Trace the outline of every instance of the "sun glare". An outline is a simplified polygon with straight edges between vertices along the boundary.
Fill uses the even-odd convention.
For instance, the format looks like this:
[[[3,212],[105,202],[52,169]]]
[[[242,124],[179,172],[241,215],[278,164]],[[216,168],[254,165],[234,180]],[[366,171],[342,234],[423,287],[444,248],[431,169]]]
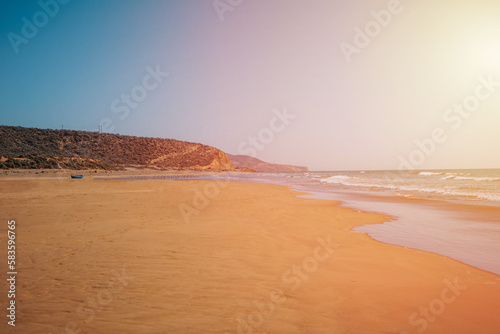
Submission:
[[[477,50],[478,56],[482,66],[487,68],[492,69],[500,68],[500,41],[493,41],[486,44],[479,50]]]
[[[491,26],[491,25],[486,26],[480,23],[475,28],[468,36],[467,38],[469,45],[469,50],[470,60],[473,66],[478,67],[484,70],[500,70],[500,25]]]

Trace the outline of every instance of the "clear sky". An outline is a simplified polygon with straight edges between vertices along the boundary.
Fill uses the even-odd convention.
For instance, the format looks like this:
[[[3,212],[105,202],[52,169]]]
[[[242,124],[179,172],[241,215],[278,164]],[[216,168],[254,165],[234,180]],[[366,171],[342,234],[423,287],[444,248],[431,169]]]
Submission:
[[[500,168],[500,2],[496,0],[392,0],[388,1],[342,0],[240,0],[90,1],[76,0],[2,1],[0,5],[0,124],[30,127],[97,130],[100,124],[105,132],[178,139],[208,144],[233,154],[250,154],[269,162],[306,165],[312,170],[470,168]]]

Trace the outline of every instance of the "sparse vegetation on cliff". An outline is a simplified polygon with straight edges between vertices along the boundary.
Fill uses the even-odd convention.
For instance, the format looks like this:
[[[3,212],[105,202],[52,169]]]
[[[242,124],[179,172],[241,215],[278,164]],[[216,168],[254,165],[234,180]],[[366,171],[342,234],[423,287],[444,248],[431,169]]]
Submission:
[[[19,168],[30,169],[38,169],[42,168],[53,169],[118,169],[129,166],[168,169],[174,168],[183,169],[199,169],[234,170],[234,166],[228,158],[225,153],[213,147],[201,144],[168,139],[128,136],[113,134],[81,131],[44,129],[4,126],[0,126],[0,168],[5,169]]]

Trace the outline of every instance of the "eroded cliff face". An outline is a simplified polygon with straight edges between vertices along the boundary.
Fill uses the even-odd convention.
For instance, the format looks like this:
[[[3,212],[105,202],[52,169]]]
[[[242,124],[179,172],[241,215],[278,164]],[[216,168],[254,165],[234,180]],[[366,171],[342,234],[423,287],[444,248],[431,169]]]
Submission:
[[[0,168],[6,169],[13,168],[55,168],[84,169],[115,169],[129,166],[165,169],[177,168],[182,169],[196,169],[235,170],[234,166],[225,153],[213,147],[197,143],[193,143],[169,139],[127,136],[112,134],[100,134],[96,132],[61,130],[53,130],[17,127],[0,126]]]
[[[236,168],[228,157],[227,154],[219,150],[216,150],[219,152],[215,152],[216,154],[213,161],[212,162],[206,169],[225,170],[233,170]]]

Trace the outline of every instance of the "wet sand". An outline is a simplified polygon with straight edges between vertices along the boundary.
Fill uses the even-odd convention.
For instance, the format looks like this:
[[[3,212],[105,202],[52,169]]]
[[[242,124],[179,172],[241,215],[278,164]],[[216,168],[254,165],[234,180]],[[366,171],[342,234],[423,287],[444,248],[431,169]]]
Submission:
[[[387,243],[431,252],[446,256],[477,268],[500,275],[500,221],[500,207],[452,203],[444,201],[401,197],[386,193],[372,192],[360,192],[352,193],[344,192],[313,193],[304,197],[321,199],[334,198],[342,201],[342,206],[355,208],[368,212],[377,212],[392,215],[384,224],[371,224],[354,228],[355,231],[368,233],[374,239]]]
[[[350,230],[356,226],[381,223],[387,219],[383,215],[359,212],[336,205],[333,201],[299,198],[296,193],[281,186],[208,180],[146,180],[130,181],[31,177],[26,179],[0,178],[0,210],[4,223],[0,230],[0,244],[5,245],[7,219],[16,219],[18,244],[17,306],[16,328],[9,327],[5,315],[0,326],[1,333],[326,333],[500,333],[500,320],[497,315],[500,304],[500,277],[439,255],[374,241],[365,234]],[[2,278],[0,300],[5,311],[7,284]],[[0,252],[0,263],[6,263],[6,250]]]

